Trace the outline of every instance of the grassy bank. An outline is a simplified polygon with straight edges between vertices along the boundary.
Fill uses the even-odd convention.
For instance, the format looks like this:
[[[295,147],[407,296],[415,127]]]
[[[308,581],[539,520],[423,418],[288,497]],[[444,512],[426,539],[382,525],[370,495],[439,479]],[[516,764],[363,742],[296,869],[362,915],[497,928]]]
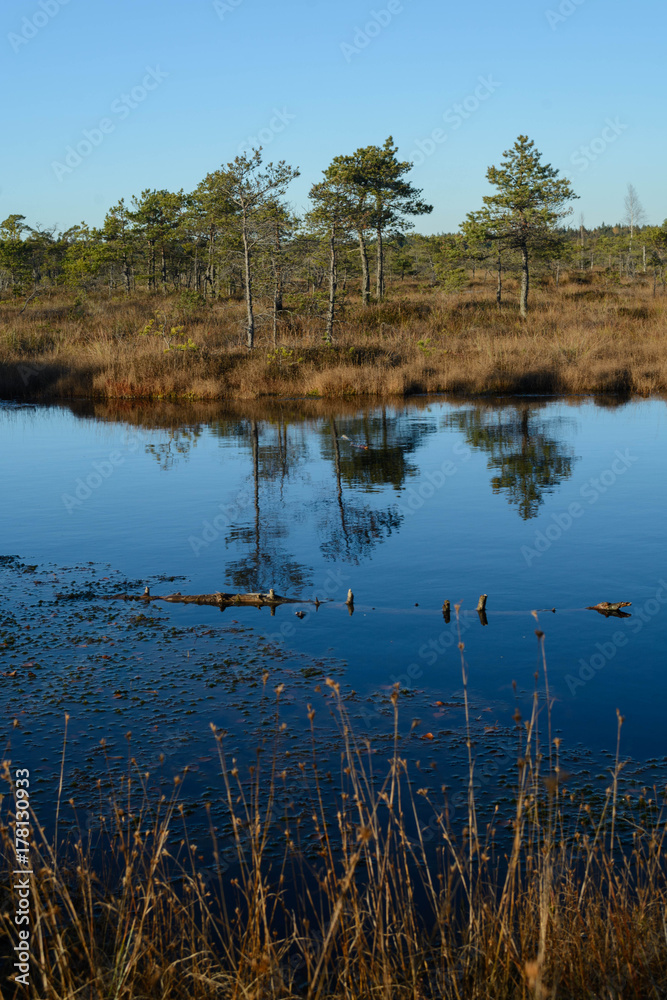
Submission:
[[[277,712],[275,755],[259,753],[252,767],[225,758],[223,733],[216,733],[221,763],[220,794],[229,806],[227,831],[210,830],[210,843],[192,843],[178,797],[157,800],[147,775],[134,765],[116,794],[100,793],[101,829],[76,833],[68,855],[35,829],[31,990],[3,985],[6,998],[150,1000],[188,997],[192,1000],[287,1000],[291,998],[363,1000],[517,1000],[521,998],[660,998],[667,992],[667,944],[665,938],[665,816],[650,793],[632,801],[623,794],[618,754],[605,799],[591,802],[569,793],[559,765],[559,739],[550,744],[538,732],[538,698],[531,719],[517,719],[517,769],[514,802],[485,829],[478,824],[472,749],[470,753],[470,790],[465,827],[454,830],[449,822],[446,790],[437,797],[421,786],[430,779],[399,756],[397,735],[384,775],[373,766],[366,742],[355,740],[336,683],[328,681],[331,707],[340,720],[340,789],[336,795],[314,755],[294,764],[306,794],[297,814],[282,805],[281,792],[294,793],[295,779],[276,769],[281,729]],[[5,851],[0,928],[3,955],[9,954],[17,932],[11,917],[18,901],[12,889],[13,828],[11,813],[3,831]],[[72,806],[62,802],[61,818]]]
[[[405,281],[396,283],[383,303],[364,309],[356,304],[356,290],[351,290],[338,322],[332,347],[323,342],[322,304],[316,295],[287,296],[274,347],[271,316],[261,317],[257,348],[249,353],[243,345],[244,304],[235,300],[208,302],[191,294],[112,296],[97,292],[75,298],[59,291],[46,292],[26,304],[5,299],[0,304],[0,396],[36,399],[90,397],[102,399],[139,398],[251,399],[266,396],[303,396],[337,398],[353,395],[387,396],[426,392],[483,393],[617,393],[646,395],[667,391],[667,298],[653,294],[651,282],[610,285],[602,275],[586,273],[534,290],[530,317],[522,322],[508,281],[508,300],[499,312],[492,283],[473,282],[466,290],[452,295]]]

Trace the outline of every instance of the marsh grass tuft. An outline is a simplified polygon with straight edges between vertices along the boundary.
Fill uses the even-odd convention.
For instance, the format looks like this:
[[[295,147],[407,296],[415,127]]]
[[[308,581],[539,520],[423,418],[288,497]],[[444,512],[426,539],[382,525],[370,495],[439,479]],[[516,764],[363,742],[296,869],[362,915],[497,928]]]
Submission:
[[[620,748],[603,802],[578,801],[567,789],[560,762],[561,740],[551,738],[551,708],[543,632],[536,630],[542,665],[529,719],[516,712],[517,764],[511,816],[495,808],[493,821],[481,826],[474,743],[467,703],[467,667],[463,642],[459,643],[465,697],[468,774],[466,817],[462,829],[450,821],[447,791],[418,786],[415,769],[400,752],[398,690],[393,690],[394,730],[385,770],[379,774],[370,742],[354,732],[339,685],[328,679],[319,691],[337,722],[340,765],[337,790],[320,753],[315,709],[309,706],[311,750],[287,769],[280,712],[282,685],[276,688],[275,733],[250,764],[241,764],[225,752],[225,733],[215,730],[226,819],[224,838],[211,821],[207,846],[192,841],[177,779],[172,796],[157,795],[135,762],[109,799],[100,789],[101,828],[92,834],[78,830],[64,847],[51,842],[34,818],[33,996],[45,1000],[146,1000],[171,998],[253,1000],[398,998],[432,1000],[662,997],[667,991],[665,819],[656,797],[644,799],[634,812],[622,793]],[[12,816],[5,806],[3,833],[6,860],[0,926],[4,955],[14,941]],[[301,808],[294,813],[280,803],[299,783]],[[25,996],[5,979],[3,997]]]

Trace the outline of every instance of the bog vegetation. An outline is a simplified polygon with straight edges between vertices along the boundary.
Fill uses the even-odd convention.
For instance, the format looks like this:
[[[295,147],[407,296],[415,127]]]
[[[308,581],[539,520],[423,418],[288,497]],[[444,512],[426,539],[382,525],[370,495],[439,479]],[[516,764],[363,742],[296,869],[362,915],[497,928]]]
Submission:
[[[384,774],[365,739],[355,737],[337,683],[327,680],[327,700],[340,725],[340,790],[334,793],[326,761],[319,759],[313,710],[313,751],[291,766],[282,753],[278,686],[274,755],[266,745],[250,767],[225,756],[224,733],[213,732],[220,751],[220,793],[229,810],[226,829],[193,842],[177,786],[172,798],[156,796],[153,779],[132,760],[126,780],[114,791],[100,784],[100,829],[83,830],[76,819],[69,853],[42,832],[33,849],[32,905],[34,917],[30,995],[45,1000],[85,997],[91,1000],[177,1000],[327,1000],[526,1000],[663,997],[667,988],[667,950],[665,944],[665,823],[660,790],[624,789],[619,751],[605,793],[598,800],[570,790],[560,759],[561,746],[543,715],[549,692],[536,693],[530,718],[516,716],[517,762],[513,803],[482,822],[470,719],[466,722],[469,772],[465,825],[450,823],[446,789],[433,793],[425,770],[407,762],[398,727],[398,691],[394,689],[395,735]],[[16,889],[4,888],[0,940],[13,942]],[[12,885],[13,820],[4,828],[7,887]],[[296,813],[286,805],[298,785],[303,804]],[[8,984],[8,999],[25,995],[25,987]]]
[[[648,227],[636,190],[629,184],[621,223],[590,229],[565,225],[576,193],[524,135],[486,172],[492,190],[479,209],[469,212],[457,233],[424,236],[414,232],[415,220],[433,210],[409,179],[412,163],[400,160],[393,139],[335,158],[310,191],[310,209],[298,219],[286,199],[297,170],[283,162],[263,164],[261,151],[246,154],[207,176],[192,193],[148,190],[109,209],[101,229],[80,225],[63,232],[28,226],[23,215],[10,215],[0,226],[0,392],[11,395],[190,396],[215,399],[222,396],[400,394],[418,391],[618,391],[646,393],[667,389],[667,348],[665,328],[665,268],[667,264],[667,224]]]

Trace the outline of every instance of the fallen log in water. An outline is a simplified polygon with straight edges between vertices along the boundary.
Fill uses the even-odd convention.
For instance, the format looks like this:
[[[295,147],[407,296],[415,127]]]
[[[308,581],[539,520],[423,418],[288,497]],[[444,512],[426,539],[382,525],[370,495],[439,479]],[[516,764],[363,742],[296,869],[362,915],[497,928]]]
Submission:
[[[266,606],[270,607],[272,615],[277,606],[285,604],[313,604],[318,607],[322,603],[318,600],[311,601],[300,599],[292,599],[279,595],[272,589],[265,593],[251,593],[239,594],[216,592],[211,594],[191,595],[183,595],[179,592],[167,595],[151,595],[148,586],[142,595],[120,594],[109,596],[108,600],[119,600],[145,603],[153,601],[163,601],[169,603],[176,603],[215,606],[224,611],[227,607],[246,606],[261,608]]]
[[[153,601],[214,606],[223,611],[228,607],[250,606],[260,608],[269,607],[273,616],[277,607],[284,604],[312,604],[317,608],[323,603],[316,599],[312,600],[288,598],[277,594],[272,588],[266,593],[251,593],[239,594],[216,592],[211,594],[191,595],[183,595],[179,592],[167,595],[150,595],[150,589],[146,586],[144,593],[140,595],[123,594],[111,595],[105,599],[147,603]],[[585,610],[594,610],[606,617],[630,617],[622,608],[631,607],[631,602],[602,602],[594,606],[588,606]],[[488,595],[481,594],[476,610],[483,626],[489,625],[486,610]],[[442,611],[446,624],[450,622],[451,610],[450,600],[444,600]],[[354,594],[349,589],[346,602],[350,614],[354,614]],[[537,610],[555,612],[556,608]],[[456,605],[457,613],[460,605]],[[507,614],[512,612],[499,612]]]

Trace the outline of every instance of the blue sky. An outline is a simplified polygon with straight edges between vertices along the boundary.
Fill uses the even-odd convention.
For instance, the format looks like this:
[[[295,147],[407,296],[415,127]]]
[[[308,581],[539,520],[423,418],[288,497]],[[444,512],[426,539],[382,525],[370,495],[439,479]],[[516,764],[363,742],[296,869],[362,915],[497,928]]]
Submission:
[[[573,221],[583,212],[587,226],[621,219],[627,183],[633,183],[651,223],[667,218],[664,45],[667,11],[663,0],[552,0],[482,0],[468,5],[419,0],[287,0],[5,0],[0,11],[1,73],[3,90],[3,161],[0,173],[0,219],[19,211],[32,223],[67,227],[83,220],[98,226],[109,206],[146,188],[192,189],[205,174],[232,159],[246,145],[262,138],[267,159],[283,159],[302,170],[288,197],[296,209],[304,208],[309,188],[333,156],[394,136],[402,158],[416,162],[411,177],[434,207],[433,215],[417,222],[421,232],[453,230],[489,189],[484,174],[522,132],[534,139],[545,160],[569,175],[578,194]]]

